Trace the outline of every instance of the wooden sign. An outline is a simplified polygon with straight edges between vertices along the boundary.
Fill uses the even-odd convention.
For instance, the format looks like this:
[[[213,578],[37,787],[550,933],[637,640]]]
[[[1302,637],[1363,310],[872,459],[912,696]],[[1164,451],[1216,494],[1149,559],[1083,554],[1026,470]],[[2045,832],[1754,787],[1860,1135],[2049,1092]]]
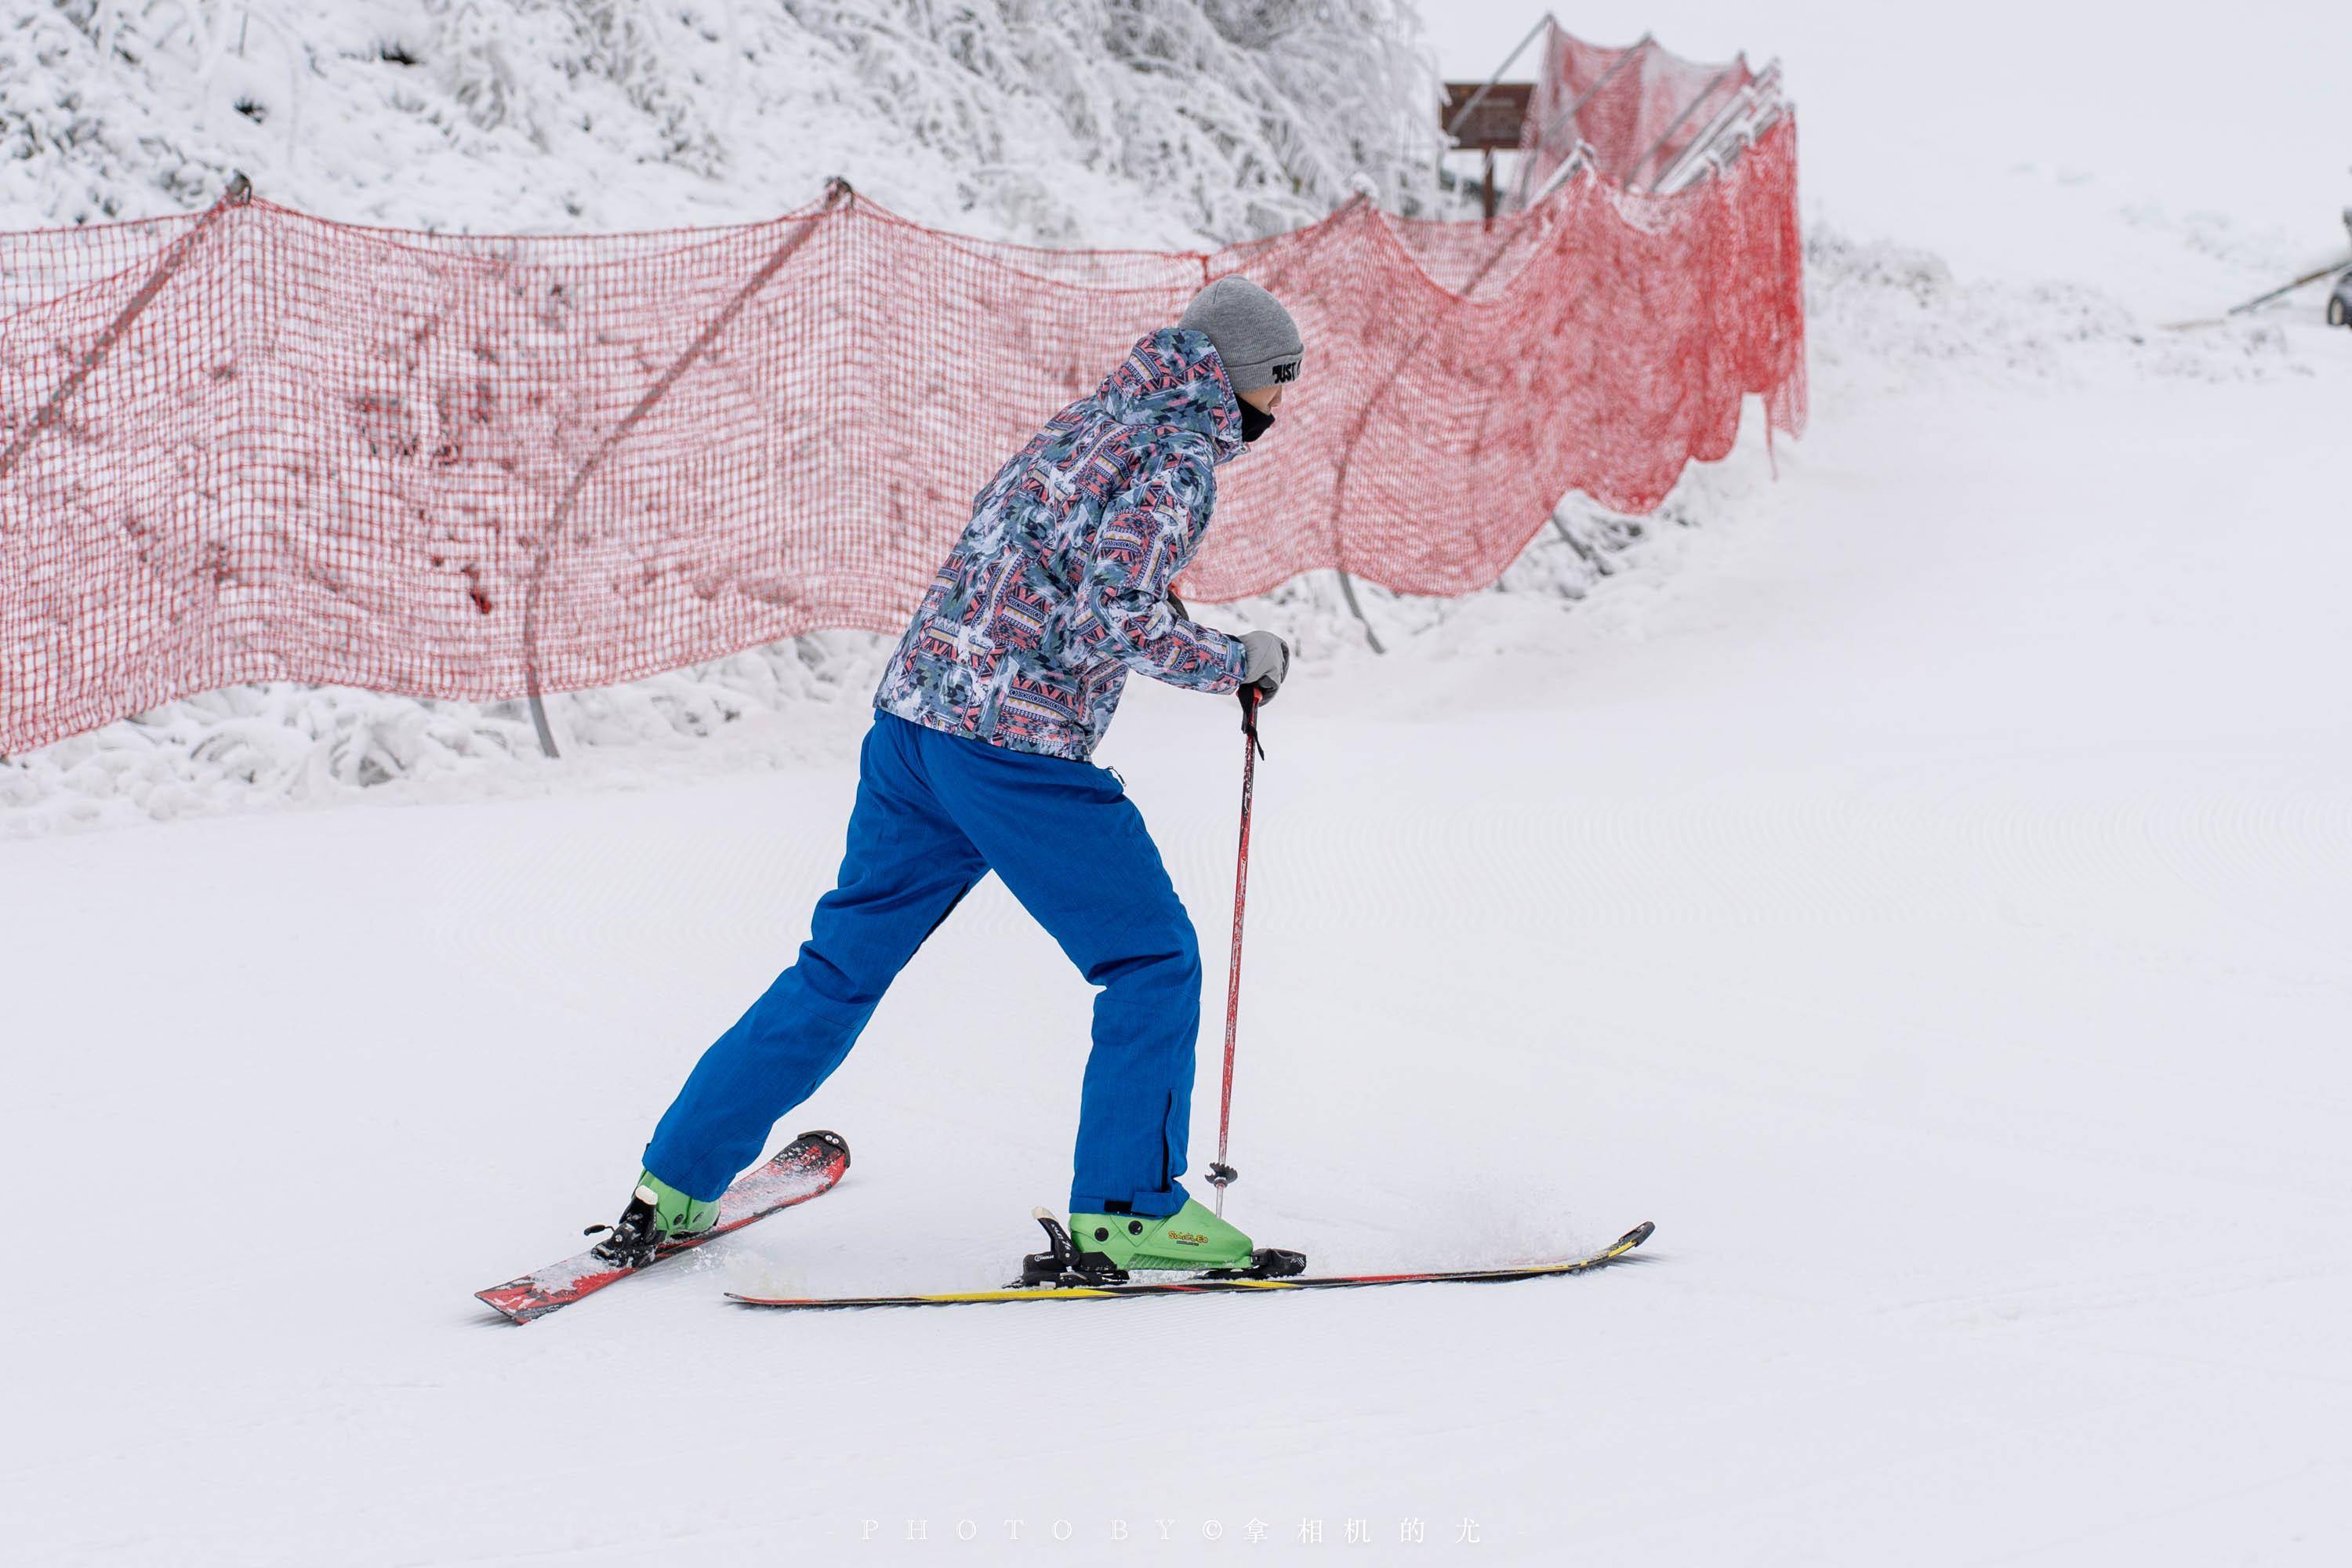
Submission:
[[[1450,126],[1458,148],[1472,150],[1517,149],[1534,83],[1528,82],[1496,82],[1490,87],[1482,82],[1445,82],[1446,99],[1441,116],[1441,127]],[[1475,105],[1466,116],[1461,115],[1462,107],[1475,99]]]

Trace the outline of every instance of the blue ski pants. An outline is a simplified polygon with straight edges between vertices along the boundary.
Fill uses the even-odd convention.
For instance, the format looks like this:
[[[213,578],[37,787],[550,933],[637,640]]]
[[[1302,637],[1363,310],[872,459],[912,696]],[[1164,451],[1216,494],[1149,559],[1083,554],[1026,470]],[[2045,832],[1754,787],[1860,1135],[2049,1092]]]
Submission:
[[[796,962],[700,1058],[645,1151],[646,1169],[694,1198],[713,1199],[761,1152],[776,1121],[810,1096],[846,1057],[895,976],[975,883],[992,869],[1098,990],[1083,1084],[1070,1209],[1168,1215],[1182,1206],[1202,973],[1195,933],[1140,816],[1113,773],[1087,763],[1011,751],[878,713],[861,750],[861,775],[836,888],[819,900]],[[971,1009],[1019,1009],[1019,997],[990,986],[963,999]]]

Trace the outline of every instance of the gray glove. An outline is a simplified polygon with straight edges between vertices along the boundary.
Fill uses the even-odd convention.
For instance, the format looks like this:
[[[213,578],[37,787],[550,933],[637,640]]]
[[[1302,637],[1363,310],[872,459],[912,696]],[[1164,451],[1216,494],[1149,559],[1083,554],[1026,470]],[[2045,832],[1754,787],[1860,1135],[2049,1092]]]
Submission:
[[[1255,686],[1258,689],[1258,700],[1262,704],[1273,699],[1286,677],[1290,656],[1288,646],[1274,633],[1259,630],[1242,634],[1241,639],[1247,656],[1241,683],[1245,687]]]

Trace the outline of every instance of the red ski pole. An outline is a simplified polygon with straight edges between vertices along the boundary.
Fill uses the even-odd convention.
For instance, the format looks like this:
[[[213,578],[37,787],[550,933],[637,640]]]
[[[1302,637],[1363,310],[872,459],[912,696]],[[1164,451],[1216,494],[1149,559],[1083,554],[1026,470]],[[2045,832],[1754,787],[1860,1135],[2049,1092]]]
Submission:
[[[1221,1217],[1224,1189],[1238,1177],[1227,1158],[1234,1068],[1255,763],[1261,750],[1257,742],[1256,711],[1259,696],[1256,687],[1244,687],[1241,691],[1244,752],[1233,927],[1230,954],[1223,1068],[1217,1159],[1208,1169],[1207,1179],[1216,1190],[1215,1211]]]

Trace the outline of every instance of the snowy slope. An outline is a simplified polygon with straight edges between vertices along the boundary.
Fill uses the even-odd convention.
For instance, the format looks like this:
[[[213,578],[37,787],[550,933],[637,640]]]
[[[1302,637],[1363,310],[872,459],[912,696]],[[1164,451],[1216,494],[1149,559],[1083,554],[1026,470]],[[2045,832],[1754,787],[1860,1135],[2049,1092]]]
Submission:
[[[2347,990],[2347,634],[2332,436],[2352,376],[2338,339],[2294,331],[2257,380],[2160,374],[2080,342],[2048,364],[1913,373],[1834,403],[1729,519],[1653,538],[1570,614],[1550,595],[1484,595],[1432,635],[1309,673],[1267,716],[1235,1140],[1237,1218],[1334,1268],[1528,1258],[1658,1221],[1647,1262],[1605,1277],[1483,1290],[1066,1309],[1013,1316],[766,1318],[726,1309],[722,1289],[857,1290],[990,1283],[1028,1243],[1024,1209],[1060,1192],[1088,1001],[1046,939],[990,883],[933,940],[845,1070],[787,1125],[843,1129],[858,1163],[838,1194],[539,1326],[486,1327],[467,1292],[557,1252],[616,1200],[645,1129],[691,1057],[783,963],[835,858],[852,774],[836,763],[572,793],[202,821],[8,847],[12,1072],[0,1130],[19,1173],[110,1217],[97,1229],[47,1224],[0,1309],[12,1363],[0,1500],[26,1562],[761,1563],[825,1549],[879,1561],[1207,1560],[1265,1521],[1268,1555],[1365,1520],[1380,1561],[1440,1556],[1468,1518],[1488,1559],[1660,1563],[2329,1563],[2352,1463],[2343,1427]],[[1235,738],[1226,706],[1139,687],[1110,744],[1198,917],[1213,929],[1229,885]],[[1025,1007],[975,1018],[955,1000],[985,973]]]
[[[1362,176],[1392,205],[1428,201],[1431,78],[1410,0],[1341,0],[1310,7],[1139,4],[937,5],[892,0],[646,7],[602,0],[61,0],[14,9],[0,28],[0,227],[36,227],[204,207],[238,168],[270,199],[336,220],[470,232],[613,230],[762,220],[808,202],[835,174],[916,221],[1028,242],[1186,247],[1274,231],[1321,217]]]
[[[36,1215],[0,1299],[10,1415],[0,1426],[1,1558],[44,1563],[1187,1562],[1340,1552],[1361,1520],[1364,1559],[1664,1564],[2335,1563],[2352,1464],[2344,1422],[2352,908],[2341,449],[2352,341],[2294,314],[2183,337],[2066,265],[1963,273],[1866,224],[1812,231],[1812,432],[1704,470],[1609,566],[1545,539],[1499,591],[1450,605],[1371,601],[1391,654],[1365,651],[1327,583],[1249,609],[1307,629],[1321,649],[1270,712],[1259,784],[1231,1214],[1329,1268],[1534,1258],[1659,1223],[1642,1263],[1594,1278],[1501,1288],[934,1316],[758,1317],[722,1305],[724,1289],[860,1290],[994,1283],[1032,1240],[1025,1210],[1063,1192],[1089,996],[992,881],[934,937],[843,1071],[782,1128],[838,1127],[857,1156],[840,1192],[530,1329],[487,1323],[469,1292],[562,1252],[616,1205],[647,1128],[694,1055],[786,961],[838,856],[865,686],[858,647],[782,654],[572,714],[611,733],[556,768],[495,753],[362,791],[271,712],[220,730],[269,786],[148,779],[200,813],[297,797],[315,805],[0,843],[9,1046],[0,1136]],[[1229,706],[1136,682],[1102,757],[1125,773],[1213,950],[1230,889],[1237,743]],[[0,810],[0,832],[119,805],[80,783]],[[1853,162],[1878,126],[1812,115],[1806,136]],[[390,747],[446,716],[377,714],[358,731]],[[958,1000],[984,980],[1024,1006],[976,1019]],[[1213,1074],[1196,1104],[1195,1147],[1214,1138]],[[2085,231],[2130,225],[2082,190]]]

